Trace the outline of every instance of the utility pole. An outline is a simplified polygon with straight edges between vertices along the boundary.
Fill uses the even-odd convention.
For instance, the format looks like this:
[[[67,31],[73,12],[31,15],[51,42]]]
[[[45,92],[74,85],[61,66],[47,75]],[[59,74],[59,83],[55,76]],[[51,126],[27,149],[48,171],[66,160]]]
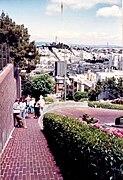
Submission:
[[[67,61],[65,59],[65,48],[63,43],[62,46],[62,47],[64,55],[64,101],[66,101],[66,75],[67,71],[66,73],[67,67]],[[62,1],[61,4],[61,13],[63,17],[64,8],[64,5]]]
[[[66,74],[67,72],[66,73],[67,67],[67,61],[65,59],[65,48],[64,50],[64,101],[66,101]]]

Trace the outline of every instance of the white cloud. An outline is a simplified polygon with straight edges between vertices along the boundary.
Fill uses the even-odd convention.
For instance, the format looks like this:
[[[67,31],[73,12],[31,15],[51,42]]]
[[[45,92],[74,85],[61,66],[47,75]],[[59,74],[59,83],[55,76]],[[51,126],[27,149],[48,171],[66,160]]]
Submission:
[[[50,0],[50,1],[46,9],[46,13],[51,15],[52,14],[58,12],[62,11],[61,10],[61,3],[62,1],[64,5],[64,9],[66,7],[68,7],[72,9],[81,9],[83,8],[88,9],[93,7],[98,4],[107,4],[112,5],[116,4],[114,5],[119,5],[120,1],[121,0]]]
[[[52,15],[53,13],[57,13],[61,11],[60,6],[58,3],[51,3],[53,4],[49,4],[46,9],[46,14],[48,15]]]
[[[103,32],[88,32],[84,34],[83,33],[83,38],[81,38],[83,42],[86,42],[88,44],[107,44],[107,42],[110,44],[116,44],[114,45],[121,44],[121,35],[119,34],[120,35],[114,34]]]
[[[110,7],[105,7],[98,10],[96,14],[98,16],[106,17],[111,16],[116,16],[117,17],[122,16],[122,9],[115,5]]]
[[[55,32],[57,33],[49,32],[40,32],[36,37],[34,32],[33,34],[32,32],[31,40],[40,41],[44,41],[53,42],[57,34],[58,40],[59,42],[68,43],[75,43],[88,45],[92,45],[103,44],[101,45],[107,44],[107,41],[109,44],[120,45],[122,44],[121,40],[122,42],[121,34],[117,34],[104,32],[99,32],[93,31],[84,33],[76,32],[62,31],[64,30],[60,31]],[[40,35],[41,33],[42,35],[42,36]]]
[[[103,45],[108,43],[113,45],[122,44],[121,41],[121,35],[119,34],[113,34],[105,32],[96,32],[92,31],[94,32],[88,32],[79,34],[81,33],[77,32],[79,33],[70,32],[72,33],[67,33],[59,32],[59,36],[58,34],[59,40],[64,40],[62,39],[66,40],[63,42],[68,43],[78,43],[82,44],[91,45],[101,44]]]
[[[78,32],[73,32],[71,33],[67,31],[58,31],[57,34],[57,36],[66,37],[64,38],[70,37],[68,38],[72,37],[70,38],[76,38],[80,37],[80,33]]]

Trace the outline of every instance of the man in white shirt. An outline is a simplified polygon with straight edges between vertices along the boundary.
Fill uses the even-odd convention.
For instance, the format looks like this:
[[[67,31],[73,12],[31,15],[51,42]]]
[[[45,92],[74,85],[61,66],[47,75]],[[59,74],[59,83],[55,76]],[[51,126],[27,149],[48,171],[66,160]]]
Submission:
[[[23,121],[23,119],[21,115],[20,114],[21,112],[20,103],[19,99],[16,99],[14,105],[13,103],[13,107],[14,121],[14,126],[16,126],[16,124],[15,120],[17,120],[17,124],[18,122],[17,126],[20,127],[27,128]]]

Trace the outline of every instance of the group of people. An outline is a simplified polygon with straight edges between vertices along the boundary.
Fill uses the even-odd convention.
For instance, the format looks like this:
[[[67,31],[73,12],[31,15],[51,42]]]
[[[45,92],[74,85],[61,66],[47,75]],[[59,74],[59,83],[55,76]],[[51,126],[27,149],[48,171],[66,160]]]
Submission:
[[[20,99],[16,99],[14,104],[13,105],[14,122],[14,124],[15,127],[20,127],[27,128],[26,122],[26,118],[28,118],[28,114],[33,114],[34,112],[34,118],[39,118],[43,112],[43,108],[45,104],[45,102],[43,96],[39,96],[41,97],[37,100],[34,100],[36,99],[29,96],[25,97],[27,98],[21,97]]]

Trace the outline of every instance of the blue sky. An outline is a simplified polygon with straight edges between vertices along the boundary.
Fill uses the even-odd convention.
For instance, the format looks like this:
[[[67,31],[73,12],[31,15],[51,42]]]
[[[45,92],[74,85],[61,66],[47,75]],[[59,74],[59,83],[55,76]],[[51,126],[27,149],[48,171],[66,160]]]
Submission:
[[[104,45],[108,44],[117,45],[122,45],[122,17],[121,0],[0,0],[0,10],[2,13],[2,10],[9,15],[10,18],[18,24],[23,24],[28,29],[31,36],[30,40],[41,41],[46,41],[51,42],[55,41],[56,38],[58,42],[69,43],[76,43],[90,45],[94,44],[97,45]],[[61,3],[63,3],[63,13],[61,13]]]

